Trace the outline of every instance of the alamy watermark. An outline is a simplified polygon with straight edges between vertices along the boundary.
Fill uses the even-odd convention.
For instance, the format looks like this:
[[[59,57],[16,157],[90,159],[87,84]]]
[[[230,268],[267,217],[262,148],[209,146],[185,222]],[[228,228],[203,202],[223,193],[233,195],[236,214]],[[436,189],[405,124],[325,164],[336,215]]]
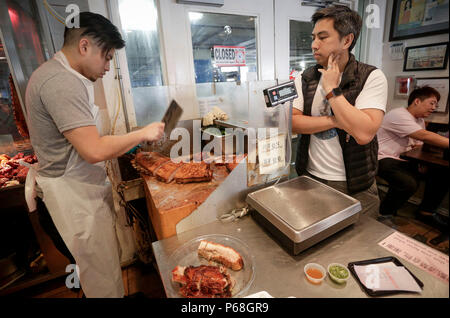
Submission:
[[[78,265],[74,264],[69,264],[68,266],[67,264],[65,271],[70,274],[68,275],[67,276],[65,282],[67,288],[71,289],[74,288],[80,288],[79,269]]]
[[[374,4],[370,4],[366,7],[365,12],[368,13],[368,14],[365,21],[366,27],[369,29],[375,28],[379,28],[381,27],[380,22],[381,17],[380,14],[380,8],[378,5]]]
[[[381,28],[380,21],[380,7],[376,4],[370,4],[366,6],[365,11],[368,14],[365,21],[366,27],[370,29],[373,28]],[[65,19],[65,24],[67,28],[80,28],[80,17],[79,19],[80,9],[77,4],[70,4],[66,6],[65,11],[69,15]],[[47,8],[49,11],[53,16],[56,13],[50,11],[54,11],[50,8]]]
[[[365,11],[368,14],[365,20],[366,27],[370,29],[375,28],[381,28],[380,21],[381,17],[380,12],[380,7],[376,4],[370,4],[366,6]],[[69,15],[65,19],[65,24],[67,28],[80,28],[80,7],[76,4],[70,4],[66,6],[65,11]],[[49,11],[53,9],[47,8]],[[49,12],[53,15],[55,13]]]
[[[48,3],[48,2],[44,0],[44,5],[47,10],[49,13],[51,15],[58,21],[63,24],[68,28],[80,28],[80,9],[78,5],[76,4],[70,4],[66,6],[65,11],[68,15],[65,19],[58,14]]]
[[[78,5],[74,4],[70,4],[66,7],[65,12],[70,14],[65,18],[65,24],[67,28],[80,28],[80,9]]]
[[[170,154],[171,160],[176,163],[190,161],[190,153],[199,154],[201,153],[201,157],[197,156],[192,157],[193,162],[220,163],[230,163],[234,162],[233,155],[240,156],[247,154],[247,163],[257,163],[257,153],[265,152],[273,157],[277,157],[277,151],[284,149],[285,145],[280,142],[280,137],[286,141],[287,139],[287,132],[280,131],[277,127],[259,128],[254,128],[250,127],[245,129],[239,128],[225,128],[223,133],[219,128],[211,127],[205,132],[201,130],[201,120],[193,120],[192,139],[189,129],[182,127],[178,127],[172,130],[169,138],[173,141],[178,141],[171,147]],[[201,148],[201,140],[210,141]]]

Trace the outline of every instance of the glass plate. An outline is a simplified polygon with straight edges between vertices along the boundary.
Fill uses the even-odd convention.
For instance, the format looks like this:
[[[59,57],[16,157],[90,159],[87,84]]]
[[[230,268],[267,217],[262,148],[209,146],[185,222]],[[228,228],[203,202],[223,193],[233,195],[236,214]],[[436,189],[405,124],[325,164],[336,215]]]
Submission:
[[[253,257],[247,244],[240,240],[231,236],[219,234],[213,234],[198,237],[189,241],[175,250],[169,259],[169,271],[165,274],[168,275],[171,282],[168,289],[168,297],[173,298],[182,297],[179,292],[180,284],[178,283],[172,282],[172,271],[177,265],[184,266],[215,265],[219,265],[218,263],[210,262],[203,258],[198,256],[198,252],[197,252],[200,241],[205,240],[221,244],[233,248],[240,254],[243,259],[244,267],[239,271],[235,271],[227,267],[227,271],[235,281],[235,285],[232,291],[232,297],[243,297],[253,283],[255,275],[255,267]]]

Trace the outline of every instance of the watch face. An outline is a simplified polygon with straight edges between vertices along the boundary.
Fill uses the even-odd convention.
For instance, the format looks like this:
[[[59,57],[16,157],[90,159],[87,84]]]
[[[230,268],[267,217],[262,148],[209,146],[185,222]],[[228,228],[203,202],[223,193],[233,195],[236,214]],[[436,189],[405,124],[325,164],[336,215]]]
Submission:
[[[342,92],[340,88],[336,88],[332,90],[334,96],[337,96],[342,95]]]

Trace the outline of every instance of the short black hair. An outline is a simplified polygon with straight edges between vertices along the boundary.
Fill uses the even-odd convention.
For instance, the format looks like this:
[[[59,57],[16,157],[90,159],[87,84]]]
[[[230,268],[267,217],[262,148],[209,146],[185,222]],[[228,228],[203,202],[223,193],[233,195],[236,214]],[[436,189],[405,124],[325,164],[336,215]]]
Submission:
[[[79,41],[80,38],[84,36],[89,36],[96,40],[96,44],[101,48],[103,53],[107,54],[112,49],[120,49],[125,46],[125,42],[116,26],[112,24],[110,20],[99,14],[88,12],[81,12],[79,15],[79,28],[71,28],[65,27],[64,38],[64,46],[73,44],[75,41]]]
[[[433,96],[435,96],[438,102],[440,99],[440,93],[435,89],[429,86],[421,86],[423,87],[418,87],[411,92],[408,99],[408,106],[412,104],[416,98],[418,98],[422,101]]]
[[[312,17],[311,22],[315,25],[320,19],[330,18],[334,20],[334,27],[339,34],[341,39],[345,36],[352,33],[354,34],[354,38],[352,43],[349,48],[349,51],[351,51],[355,45],[359,36],[362,26],[362,20],[358,13],[343,5],[336,5],[323,8],[315,12]]]

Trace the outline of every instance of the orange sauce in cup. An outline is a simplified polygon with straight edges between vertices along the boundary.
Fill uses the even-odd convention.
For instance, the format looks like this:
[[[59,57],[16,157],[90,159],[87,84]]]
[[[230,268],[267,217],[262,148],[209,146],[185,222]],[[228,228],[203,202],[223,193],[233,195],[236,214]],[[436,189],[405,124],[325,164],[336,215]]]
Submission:
[[[321,279],[323,276],[322,272],[318,269],[314,268],[309,268],[306,272],[309,276],[315,279]],[[312,283],[316,283],[314,282],[313,282],[310,280]]]

